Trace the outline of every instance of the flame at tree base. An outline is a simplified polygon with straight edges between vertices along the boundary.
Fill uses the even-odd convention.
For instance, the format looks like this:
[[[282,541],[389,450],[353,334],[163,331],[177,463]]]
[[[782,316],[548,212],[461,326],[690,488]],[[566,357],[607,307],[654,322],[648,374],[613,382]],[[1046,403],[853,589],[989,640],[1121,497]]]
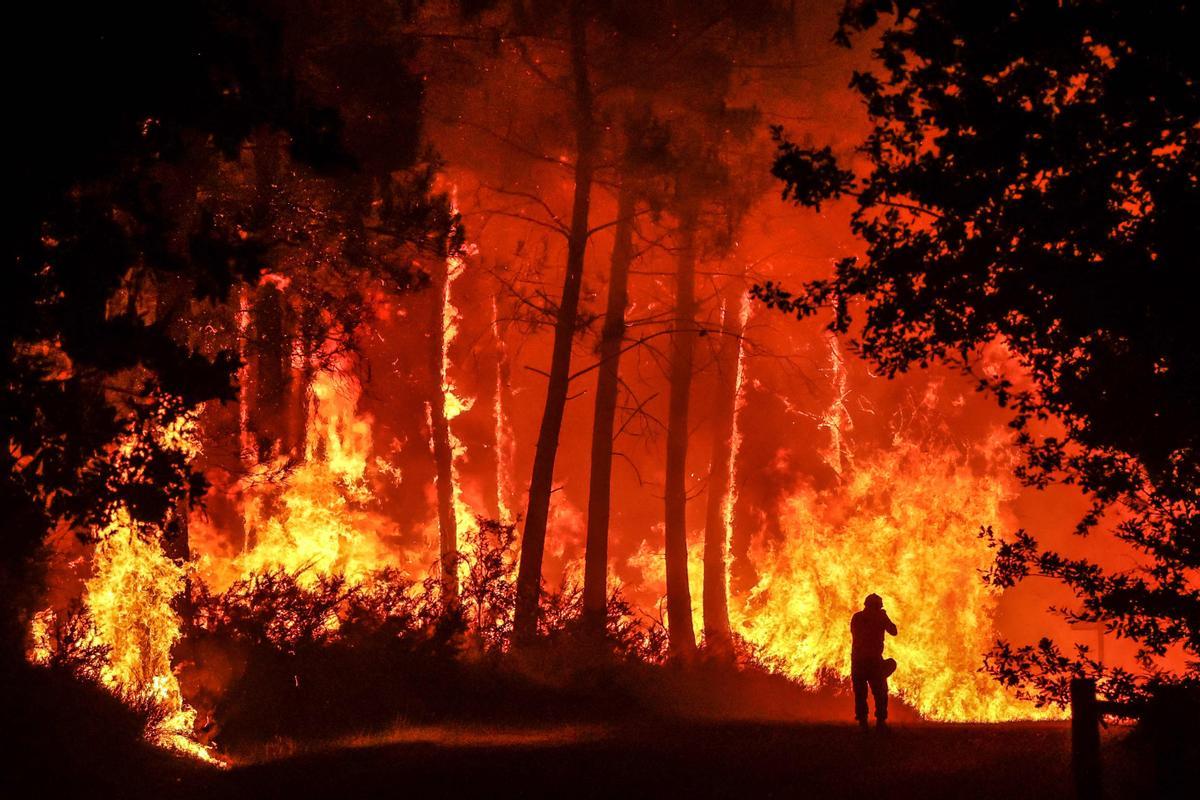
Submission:
[[[279,462],[259,465],[242,480],[242,524],[248,538],[242,551],[231,557],[222,554],[225,532],[215,530],[199,515],[192,520],[193,542],[199,545],[201,574],[215,587],[223,588],[254,573],[279,567],[297,575],[302,585],[311,586],[324,574],[339,572],[354,582],[393,562],[393,548],[388,540],[395,526],[372,507],[374,496],[368,481],[373,419],[357,412],[361,389],[350,362],[344,361],[335,368],[318,372],[312,382],[303,459],[291,466],[282,457]]]
[[[63,649],[86,654],[79,666],[124,702],[147,713],[147,738],[155,743],[213,764],[222,763],[195,738],[196,712],[185,703],[172,661],[172,650],[184,634],[176,603],[186,593],[188,565],[169,557],[162,547],[166,528],[158,524],[137,521],[123,502],[112,503],[93,535],[92,571],[84,586],[80,603],[83,613],[75,624],[52,608],[34,616],[30,660],[47,665],[63,655]],[[164,403],[155,419],[125,435],[111,455],[122,476],[133,481],[143,477],[145,447],[152,443],[164,451],[179,453],[190,460],[200,452],[197,413],[181,412],[170,403]],[[72,642],[63,641],[62,624],[70,626]]]

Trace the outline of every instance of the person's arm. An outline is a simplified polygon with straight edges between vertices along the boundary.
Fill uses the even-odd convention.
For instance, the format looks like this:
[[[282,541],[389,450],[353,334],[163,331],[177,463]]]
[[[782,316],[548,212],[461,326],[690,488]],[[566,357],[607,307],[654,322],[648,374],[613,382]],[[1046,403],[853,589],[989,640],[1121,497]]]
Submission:
[[[884,630],[894,636],[898,635],[897,631],[897,627],[894,622],[892,622],[885,611],[882,611],[882,613],[884,624]]]

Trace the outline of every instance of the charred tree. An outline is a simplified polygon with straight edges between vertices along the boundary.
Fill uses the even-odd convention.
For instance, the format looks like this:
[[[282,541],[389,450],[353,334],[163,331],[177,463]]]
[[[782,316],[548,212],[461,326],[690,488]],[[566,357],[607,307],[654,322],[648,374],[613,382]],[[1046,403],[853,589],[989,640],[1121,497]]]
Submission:
[[[733,655],[728,610],[727,549],[731,523],[729,503],[736,431],[736,413],[739,361],[742,331],[741,304],[743,285],[739,280],[726,288],[723,304],[721,340],[718,347],[716,385],[713,395],[712,420],[712,450],[708,483],[703,560],[703,592],[702,597],[704,640],[711,654],[721,658]]]
[[[574,106],[573,121],[576,143],[576,159],[572,210],[564,284],[557,315],[546,401],[535,452],[519,565],[513,635],[517,642],[528,641],[536,635],[543,559],[555,462],[568,391],[573,340],[577,321],[585,254],[589,234],[588,225],[591,191],[598,143],[587,51],[587,17],[583,0],[571,0],[568,11],[569,47]]]
[[[508,409],[513,406],[511,367],[507,346],[499,324],[497,303],[493,296],[492,305],[492,337],[494,345],[494,380],[493,417],[494,429],[493,438],[496,479],[495,503],[496,519],[506,524],[511,523],[513,514],[512,479],[511,471],[513,459],[511,430]]]
[[[696,650],[688,572],[687,529],[686,513],[687,489],[688,420],[695,345],[695,273],[697,212],[694,206],[682,211],[680,223],[681,244],[677,260],[675,317],[671,336],[670,389],[665,482],[665,560],[668,627],[672,654],[680,658],[690,658]]]
[[[454,501],[453,447],[445,405],[446,382],[444,353],[446,333],[442,299],[448,289],[449,276],[445,262],[439,262],[440,266],[432,277],[430,334],[428,351],[431,374],[431,393],[428,401],[431,445],[436,473],[436,492],[439,533],[439,573],[444,607],[449,608],[458,602],[458,580],[457,571],[458,557],[457,522]]]
[[[615,416],[619,390],[619,365],[626,327],[625,315],[628,302],[629,269],[633,258],[633,219],[636,203],[635,192],[623,185],[618,196],[618,216],[612,253],[606,310],[599,348],[599,363],[592,433],[583,597],[584,626],[590,633],[603,634],[607,591],[608,540],[611,505],[611,480]]]

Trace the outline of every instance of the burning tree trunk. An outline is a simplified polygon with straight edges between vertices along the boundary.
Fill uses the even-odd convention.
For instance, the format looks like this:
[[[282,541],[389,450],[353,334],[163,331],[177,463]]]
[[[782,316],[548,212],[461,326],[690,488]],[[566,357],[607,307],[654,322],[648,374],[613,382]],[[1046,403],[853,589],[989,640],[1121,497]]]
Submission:
[[[713,432],[706,514],[703,567],[703,619],[705,644],[718,657],[729,657],[732,653],[728,606],[728,577],[726,571],[728,544],[732,527],[732,484],[737,435],[736,409],[741,377],[741,339],[744,321],[742,315],[744,286],[740,280],[727,287],[723,300],[722,338],[718,348],[716,386],[713,397],[712,428]]]
[[[694,318],[695,241],[697,214],[694,208],[683,211],[681,219],[681,246],[677,262],[677,288],[674,330],[671,336],[670,392],[665,483],[665,561],[668,626],[672,653],[678,657],[689,658],[696,649],[688,574],[686,504],[687,500],[686,479],[689,404],[695,339]]]
[[[587,19],[582,0],[572,0],[569,9],[570,56],[574,98],[574,122],[577,154],[573,203],[563,290],[557,316],[546,402],[536,447],[519,566],[513,636],[519,642],[531,640],[536,634],[543,557],[555,462],[569,384],[572,346],[577,319],[588,230],[590,197],[597,143],[593,109],[593,99],[587,57]]]
[[[432,451],[436,470],[436,487],[439,530],[439,567],[443,602],[447,608],[457,603],[458,594],[457,565],[458,559],[457,522],[454,504],[454,453],[445,402],[446,382],[445,363],[446,330],[444,308],[444,299],[448,290],[449,278],[447,265],[441,261],[441,266],[433,276],[433,294],[440,301],[431,303],[431,331],[429,352],[432,377],[432,391],[428,404]]]
[[[189,536],[189,505],[187,497],[181,497],[176,500],[174,507],[163,528],[162,545],[163,554],[176,564],[185,565],[191,560],[191,550]],[[192,602],[192,578],[188,571],[184,569],[182,583],[182,591],[175,600],[174,605],[185,631],[190,629],[194,623],[194,610]]]
[[[511,369],[505,340],[500,329],[497,303],[494,296],[491,303],[492,321],[491,329],[495,355],[494,362],[495,375],[493,405],[493,447],[495,462],[496,482],[495,503],[496,519],[505,524],[512,523],[512,479],[513,445],[508,408],[512,405],[511,388]]]
[[[607,592],[607,567],[614,423],[619,389],[619,362],[625,334],[625,314],[628,301],[629,268],[633,257],[632,237],[634,212],[636,203],[633,190],[622,186],[618,200],[618,217],[611,259],[611,270],[605,319],[599,350],[599,362],[592,437],[583,598],[585,627],[592,633],[603,633]]]

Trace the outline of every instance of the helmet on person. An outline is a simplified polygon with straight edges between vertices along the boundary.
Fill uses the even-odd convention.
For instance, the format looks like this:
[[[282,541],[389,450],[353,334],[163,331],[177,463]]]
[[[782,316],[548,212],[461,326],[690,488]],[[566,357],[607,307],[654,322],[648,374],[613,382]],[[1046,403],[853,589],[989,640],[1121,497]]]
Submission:
[[[864,604],[864,608],[876,610],[883,608],[883,599],[878,594],[872,593],[865,598]]]

